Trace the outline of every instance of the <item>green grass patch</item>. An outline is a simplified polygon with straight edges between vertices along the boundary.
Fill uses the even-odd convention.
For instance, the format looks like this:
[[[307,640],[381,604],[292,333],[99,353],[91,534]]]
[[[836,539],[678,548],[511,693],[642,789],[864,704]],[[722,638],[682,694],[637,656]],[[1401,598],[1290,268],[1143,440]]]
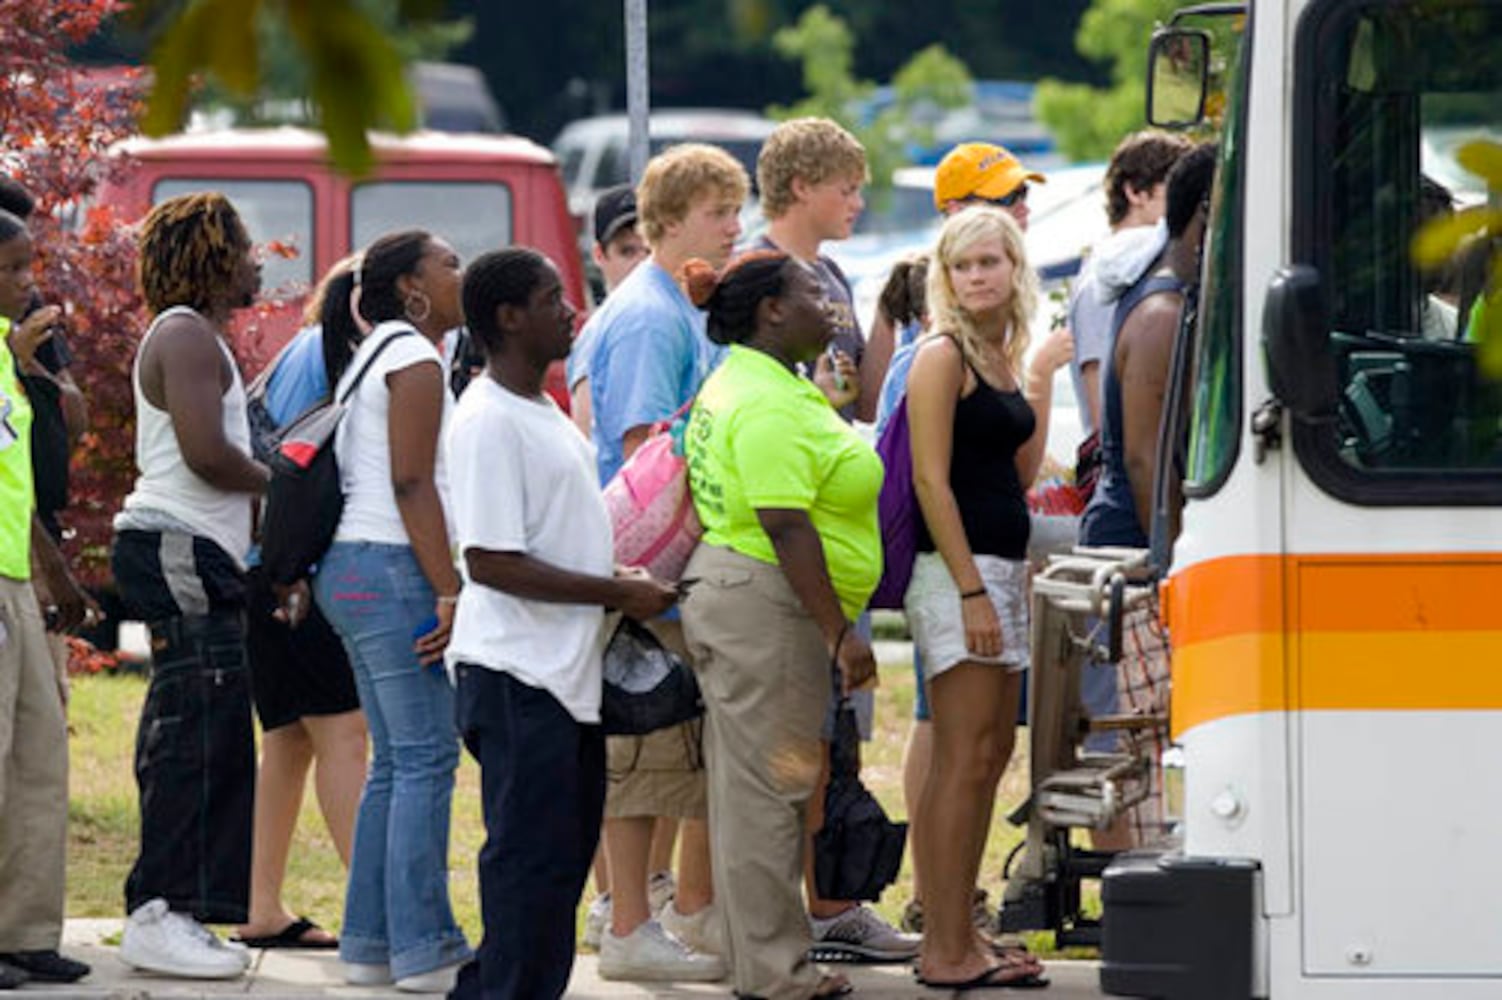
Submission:
[[[100,675],[76,678],[70,711],[72,777],[70,807],[68,914],[75,917],[119,916],[123,911],[123,884],[137,848],[138,822],[132,760],[136,726],[146,687],[144,677]],[[902,754],[911,724],[915,683],[910,657],[882,663],[874,740],[863,749],[863,779],[895,820],[907,818],[901,790]],[[310,786],[299,819],[284,892],[286,905],[337,932],[341,921],[345,873],[320,816]],[[475,862],[484,838],[477,766],[465,754],[458,774],[453,802],[451,842],[451,894],[457,920],[474,942],[481,934]],[[1026,733],[1019,730],[1017,754],[1003,779],[982,869],[981,883],[998,899],[1003,861],[1023,832],[1006,824],[1004,815],[1025,796]],[[911,859],[907,859],[898,881],[875,908],[895,923],[911,894]],[[1033,935],[1030,943],[1046,954],[1052,935]],[[580,906],[580,921],[588,901],[588,891]]]

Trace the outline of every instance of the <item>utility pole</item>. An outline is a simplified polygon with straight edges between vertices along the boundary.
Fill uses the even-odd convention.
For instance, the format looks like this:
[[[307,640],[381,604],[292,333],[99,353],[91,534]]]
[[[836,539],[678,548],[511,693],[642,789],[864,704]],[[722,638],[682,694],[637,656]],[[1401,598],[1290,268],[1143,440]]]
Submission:
[[[650,108],[647,15],[647,0],[624,0],[627,85],[627,107],[629,123],[628,144],[631,183],[637,183],[645,169],[649,154],[649,112]]]

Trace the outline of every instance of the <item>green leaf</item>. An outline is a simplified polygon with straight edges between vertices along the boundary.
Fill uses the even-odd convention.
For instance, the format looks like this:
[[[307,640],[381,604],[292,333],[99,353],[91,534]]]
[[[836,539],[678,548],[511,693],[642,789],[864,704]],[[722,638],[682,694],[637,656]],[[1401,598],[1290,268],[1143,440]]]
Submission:
[[[415,102],[402,70],[401,59],[378,25],[347,0],[287,0],[288,24],[294,38],[303,51],[311,69],[309,91],[329,143],[330,160],[340,169],[355,174],[367,173],[373,163],[367,132],[383,125],[401,133],[413,129],[416,118]]]
[[[1502,144],[1483,139],[1477,139],[1466,143],[1459,148],[1456,155],[1457,162],[1468,171],[1484,179],[1492,191],[1502,190]]]
[[[1449,215],[1441,215],[1429,221],[1413,237],[1411,251],[1415,264],[1429,271],[1447,263],[1465,241],[1482,232],[1502,232],[1502,212],[1484,206],[1471,208]]]

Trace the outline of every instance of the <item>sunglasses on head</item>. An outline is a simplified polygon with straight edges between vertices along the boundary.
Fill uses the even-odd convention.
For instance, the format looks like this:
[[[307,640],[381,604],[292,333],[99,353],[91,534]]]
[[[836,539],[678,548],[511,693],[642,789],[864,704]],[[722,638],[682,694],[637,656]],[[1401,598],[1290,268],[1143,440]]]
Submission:
[[[977,198],[971,199],[977,203],[984,204],[1000,208],[1009,208],[1020,202],[1027,202],[1029,187],[1025,182],[1004,196],[996,198]]]

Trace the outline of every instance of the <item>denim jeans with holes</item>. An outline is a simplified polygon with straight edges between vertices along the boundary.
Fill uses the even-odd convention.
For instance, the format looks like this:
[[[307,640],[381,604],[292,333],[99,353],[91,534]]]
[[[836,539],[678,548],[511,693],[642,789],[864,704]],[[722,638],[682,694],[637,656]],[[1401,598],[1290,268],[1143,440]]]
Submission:
[[[434,612],[435,596],[409,546],[364,542],[336,542],[325,556],[314,583],[315,599],[348,651],[374,752],[358,812],[339,954],[348,963],[389,964],[394,979],[415,975],[464,961],[472,953],[451,911],[447,878],[451,800],[459,752],[453,689],[441,664],[421,666],[413,649],[414,634]]]

